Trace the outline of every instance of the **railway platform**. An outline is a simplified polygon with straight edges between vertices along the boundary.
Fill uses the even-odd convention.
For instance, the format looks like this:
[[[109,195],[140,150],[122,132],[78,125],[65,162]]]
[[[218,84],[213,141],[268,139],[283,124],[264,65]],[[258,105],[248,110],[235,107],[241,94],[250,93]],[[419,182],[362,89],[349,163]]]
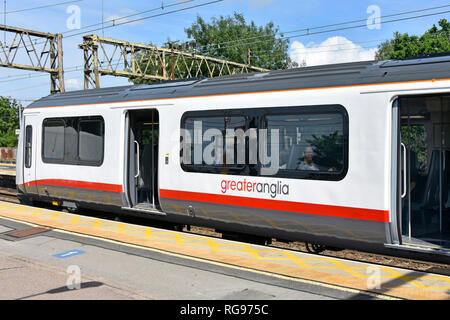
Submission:
[[[15,189],[16,187],[16,164],[14,163],[8,163],[0,162],[0,187],[2,188],[6,188]]]
[[[16,164],[12,163],[0,163],[0,176],[14,176],[15,178],[16,172]]]
[[[127,223],[4,202],[0,202],[0,224],[7,225],[6,231],[0,230],[0,244],[2,240],[19,239],[21,232],[28,242],[37,241],[41,247],[46,245],[44,238],[50,235],[69,238],[75,242],[71,249],[60,247],[55,248],[47,254],[55,255],[59,253],[74,254],[70,259],[87,258],[89,254],[75,254],[80,251],[86,252],[86,242],[95,242],[96,247],[111,248],[119,248],[123,251],[138,251],[152,256],[151,259],[176,261],[175,265],[184,265],[189,267],[191,271],[201,266],[206,271],[238,278],[258,279],[258,283],[263,282],[297,291],[310,292],[312,296],[305,296],[304,299],[317,299],[332,296],[337,299],[399,299],[444,300],[450,299],[450,277],[436,274],[359,262],[289,250],[232,241],[218,238]],[[187,298],[182,295],[168,295],[164,298]],[[119,263],[123,266],[127,266],[126,255]],[[300,298],[285,291],[285,297]],[[221,298],[205,295],[205,299]],[[19,236],[14,239],[14,231],[18,231]],[[156,270],[148,269],[146,273],[150,274]],[[193,293],[192,299],[199,298]]]

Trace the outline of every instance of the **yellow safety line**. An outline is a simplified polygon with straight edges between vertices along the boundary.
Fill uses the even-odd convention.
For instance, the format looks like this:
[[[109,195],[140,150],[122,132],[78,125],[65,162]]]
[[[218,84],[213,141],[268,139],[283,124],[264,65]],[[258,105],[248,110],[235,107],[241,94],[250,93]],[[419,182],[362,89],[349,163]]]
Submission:
[[[0,174],[16,175],[16,171],[8,170],[0,169]]]
[[[362,294],[381,299],[390,300],[403,300],[399,298],[390,296],[357,289],[349,288],[300,278],[292,277],[280,274],[254,269],[239,266],[196,257],[172,252],[154,248],[133,244],[86,234],[59,229],[52,229],[52,231],[96,240],[125,246],[159,253],[171,256],[214,265],[228,268],[243,271],[259,274],[275,278],[319,286],[355,294]],[[39,225],[15,219],[4,217],[2,215],[1,219],[22,223],[31,226],[39,226]]]
[[[93,228],[102,228],[102,222],[108,225],[104,228],[116,228],[117,233],[138,235],[136,234],[141,234],[146,238],[152,240],[173,240],[177,244],[192,246],[208,246],[213,252],[224,253],[247,253],[254,259],[266,261],[290,261],[302,268],[306,269],[339,270],[359,279],[369,279],[370,275],[359,273],[356,269],[368,269],[365,267],[349,266],[339,260],[328,257],[320,258],[304,258],[293,254],[292,252],[284,250],[258,250],[247,244],[241,243],[230,243],[221,239],[221,243],[217,243],[213,238],[200,236],[196,237],[186,236],[178,232],[166,231],[153,231],[150,227],[146,227],[133,225],[127,225],[123,223],[116,223],[115,226],[108,226],[114,222],[105,222],[105,220],[66,214],[68,216],[75,216],[72,220],[71,224],[89,226]],[[414,277],[404,276],[394,270],[384,267],[384,271],[389,275],[380,275],[379,279],[396,279],[404,281],[407,284],[419,289],[446,290],[450,289],[450,287],[444,286],[439,287],[426,285],[417,281],[418,279],[431,280],[439,280],[450,283],[450,278],[435,276],[426,276],[424,272],[422,277]],[[12,207],[11,210],[16,212],[30,209],[22,205],[14,209],[15,205],[4,203],[0,208],[5,208]],[[330,263],[332,266],[315,266],[305,263],[305,261],[321,261]],[[50,212],[41,212],[37,215],[52,216],[48,219],[57,219],[60,213]],[[278,254],[282,257],[265,257],[260,254]],[[32,217],[38,211],[44,210],[33,208]],[[169,236],[155,236],[156,234],[161,235],[166,234]],[[203,242],[193,242],[192,240],[205,241]]]
[[[158,249],[134,244],[114,240],[95,236],[78,233],[60,229],[53,229],[53,231],[68,234],[75,235],[83,237],[116,244],[159,253],[175,257],[196,261],[238,270],[251,272],[281,279],[310,284],[328,288],[334,289],[351,293],[362,294],[382,299],[391,300],[400,300],[402,299],[386,295],[373,293],[372,292],[338,286],[315,281],[292,277],[284,275],[248,268],[230,264],[223,263],[191,256]]]
[[[16,167],[16,164],[12,163],[1,163],[0,161],[0,166],[5,166]]]

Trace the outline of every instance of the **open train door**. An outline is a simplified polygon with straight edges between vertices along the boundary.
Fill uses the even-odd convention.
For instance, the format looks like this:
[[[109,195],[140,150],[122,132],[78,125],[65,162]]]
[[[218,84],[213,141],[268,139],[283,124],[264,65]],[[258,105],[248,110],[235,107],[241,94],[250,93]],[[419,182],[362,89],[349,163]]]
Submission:
[[[129,209],[133,210],[159,214],[164,214],[160,211],[159,198],[158,173],[159,130],[159,117],[157,109],[141,110],[129,111],[127,114],[128,139],[127,158],[127,188],[131,206]]]
[[[398,214],[396,216],[400,243],[426,250],[450,250],[450,94],[444,95],[427,95],[399,97],[394,108],[394,120],[396,136],[397,172],[397,201],[396,206]]]

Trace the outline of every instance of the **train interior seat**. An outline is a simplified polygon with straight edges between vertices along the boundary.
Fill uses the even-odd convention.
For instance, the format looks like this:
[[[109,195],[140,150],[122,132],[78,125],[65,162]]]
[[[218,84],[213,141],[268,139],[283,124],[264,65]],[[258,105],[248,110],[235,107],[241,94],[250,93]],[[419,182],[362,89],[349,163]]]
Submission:
[[[415,233],[426,233],[430,231],[434,219],[435,221],[439,214],[439,196],[440,176],[439,178],[440,170],[439,162],[440,156],[440,150],[433,150],[431,155],[428,173],[422,195],[411,199],[411,204],[412,222],[415,226]],[[414,194],[410,195],[414,197]]]
[[[439,196],[440,174],[440,150],[433,150],[431,155],[429,168],[423,196],[421,203],[421,208],[426,209],[430,209],[434,208],[439,205]]]
[[[143,149],[142,155],[140,161],[140,168],[139,187],[139,191],[140,196],[139,202],[149,202],[150,200],[151,192],[152,188],[151,177],[152,172],[151,168],[153,167],[152,146],[151,144],[144,144]]]
[[[416,223],[420,223],[425,229],[436,229],[439,224],[440,205],[441,207],[440,198],[441,194],[440,190],[440,186],[442,182],[442,188],[443,230],[450,230],[450,150],[445,150],[442,155],[443,157],[442,168],[440,165],[440,158],[441,160],[440,150],[433,150],[432,153],[427,177],[423,192],[412,194],[411,200],[415,200],[411,204],[412,213],[414,214]],[[442,171],[442,181],[440,176]]]

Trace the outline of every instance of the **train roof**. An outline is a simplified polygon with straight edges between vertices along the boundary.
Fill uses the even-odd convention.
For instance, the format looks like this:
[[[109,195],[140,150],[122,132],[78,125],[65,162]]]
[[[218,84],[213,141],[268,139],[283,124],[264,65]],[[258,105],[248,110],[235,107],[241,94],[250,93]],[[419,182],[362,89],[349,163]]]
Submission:
[[[445,55],[403,60],[372,61],[336,64],[264,72],[241,74],[212,78],[162,82],[157,84],[147,85],[135,85],[75,91],[53,94],[42,98],[30,104],[27,108],[32,108],[90,104],[174,98],[218,95],[300,89],[351,86],[358,85],[402,82],[450,78],[450,52]]]

